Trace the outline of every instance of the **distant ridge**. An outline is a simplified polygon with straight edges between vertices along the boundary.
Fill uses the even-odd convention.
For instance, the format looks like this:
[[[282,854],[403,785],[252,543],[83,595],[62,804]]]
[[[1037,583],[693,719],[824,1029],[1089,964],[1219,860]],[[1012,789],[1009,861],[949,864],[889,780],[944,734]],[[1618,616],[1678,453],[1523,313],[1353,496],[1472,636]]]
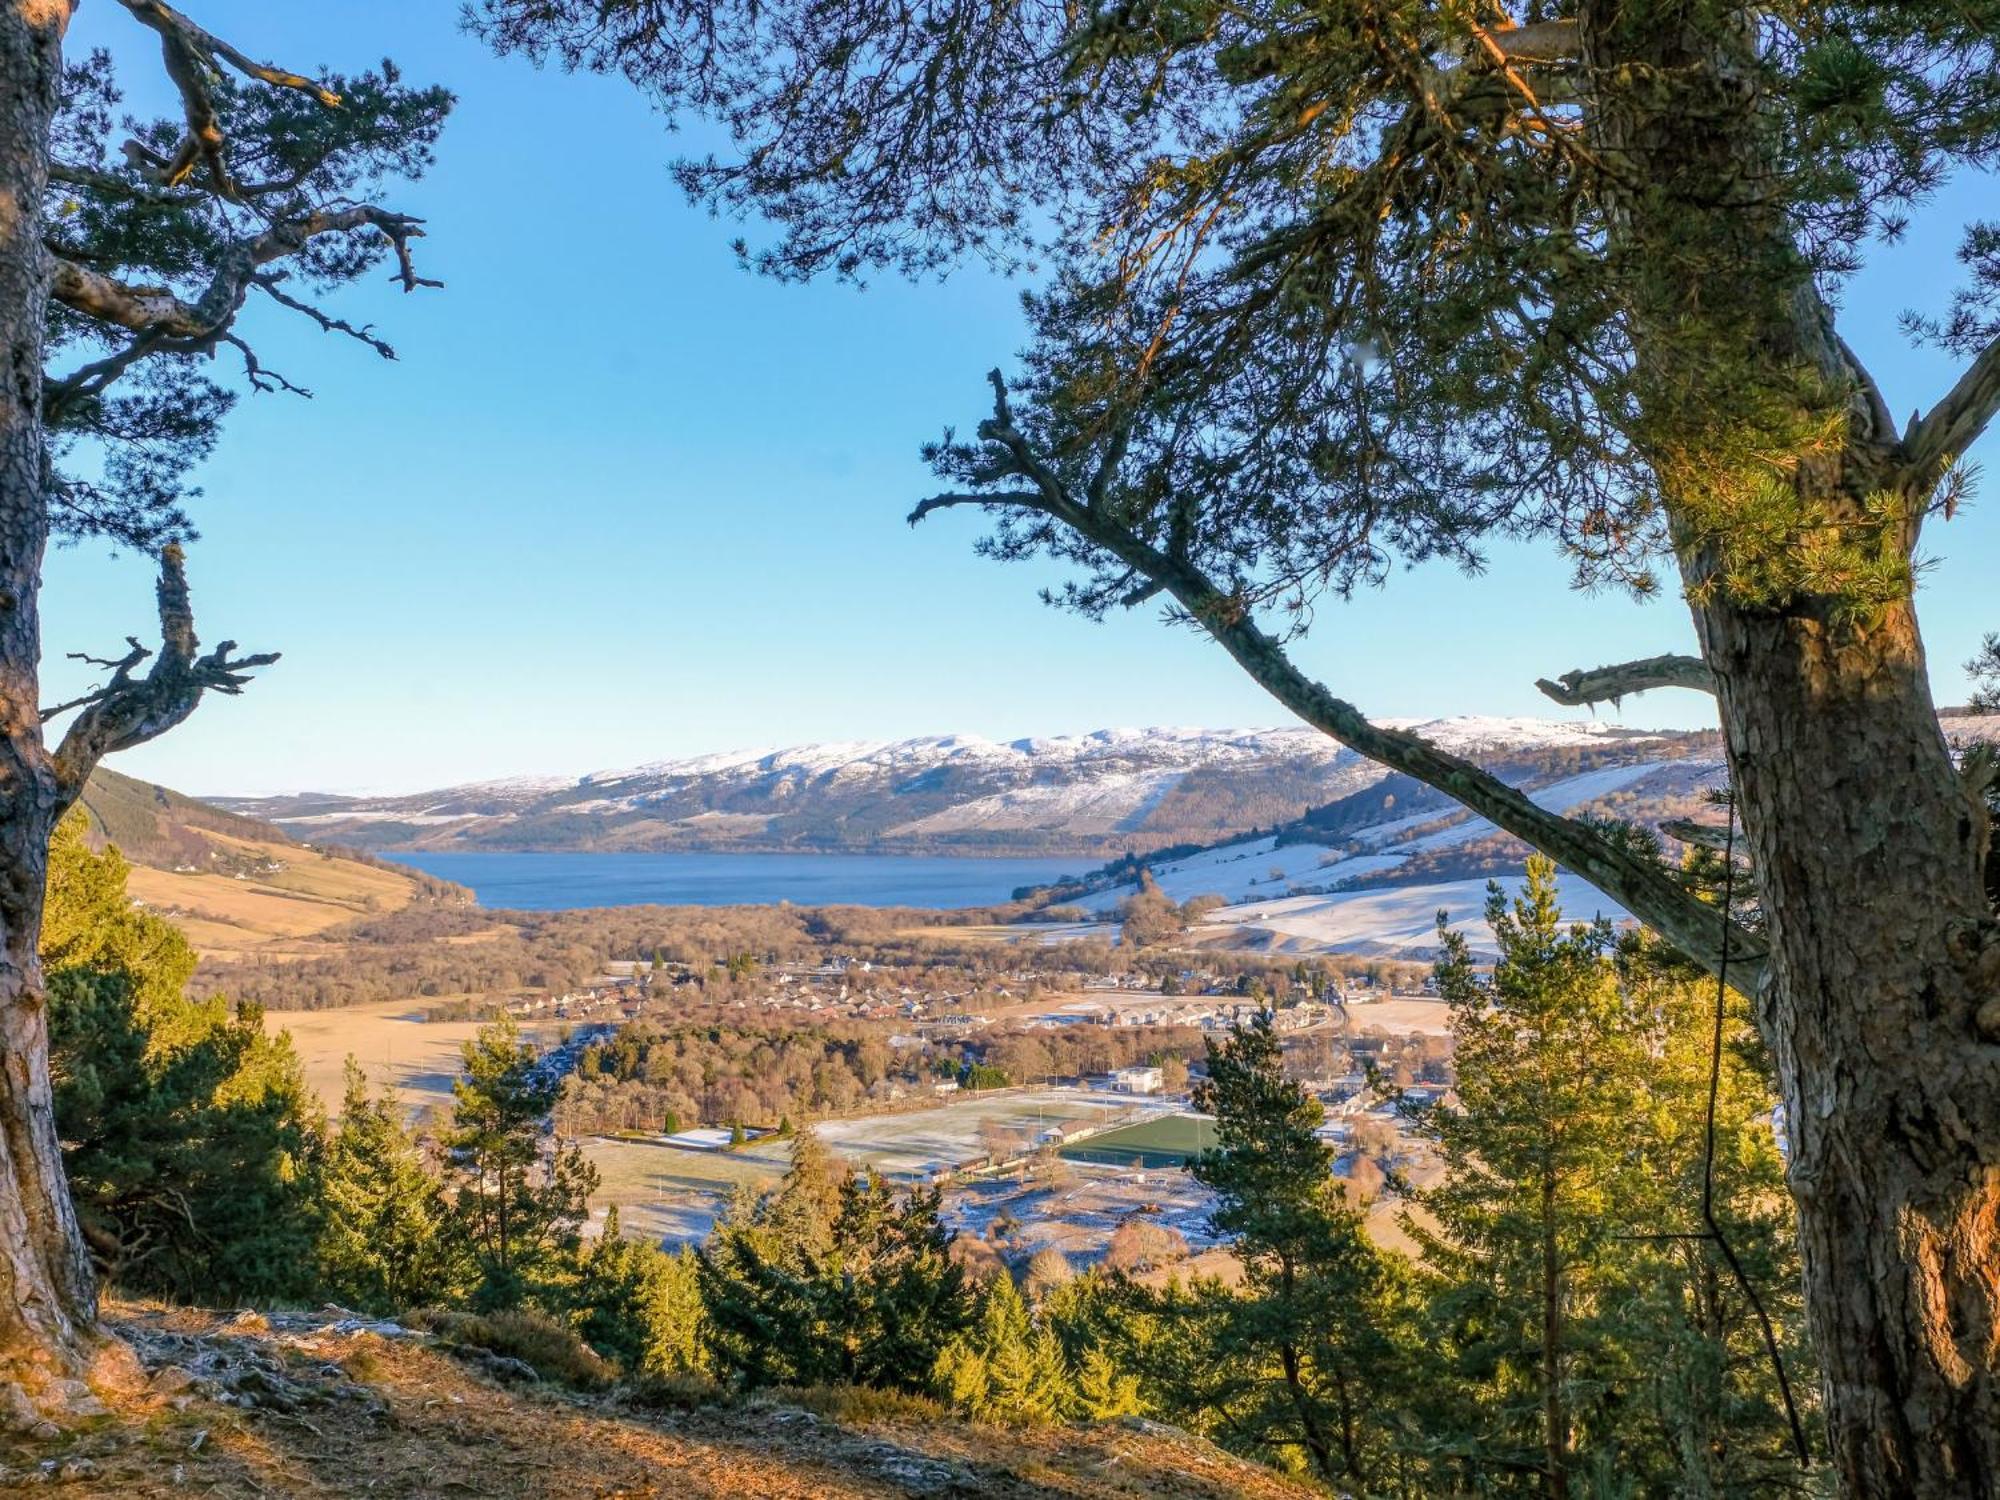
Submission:
[[[224,808],[271,822],[300,837],[379,849],[478,850],[817,850],[1101,855],[1223,840],[1256,829],[1274,829],[1380,782],[1383,770],[1310,728],[1265,729],[1129,728],[998,742],[969,734],[763,748],[674,759],[576,777],[516,777],[388,798],[323,794],[213,799]],[[1716,737],[1599,723],[1470,716],[1396,723],[1492,767],[1526,775],[1696,755]]]

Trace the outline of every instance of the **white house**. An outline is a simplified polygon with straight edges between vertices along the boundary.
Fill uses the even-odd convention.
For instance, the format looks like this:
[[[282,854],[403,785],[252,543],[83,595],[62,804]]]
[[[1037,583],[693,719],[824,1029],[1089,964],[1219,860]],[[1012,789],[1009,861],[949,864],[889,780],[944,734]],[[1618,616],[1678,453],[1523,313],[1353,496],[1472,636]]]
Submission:
[[[1155,1094],[1161,1092],[1163,1085],[1163,1073],[1161,1068],[1156,1066],[1132,1066],[1115,1070],[1111,1076],[1114,1091],[1132,1094]]]

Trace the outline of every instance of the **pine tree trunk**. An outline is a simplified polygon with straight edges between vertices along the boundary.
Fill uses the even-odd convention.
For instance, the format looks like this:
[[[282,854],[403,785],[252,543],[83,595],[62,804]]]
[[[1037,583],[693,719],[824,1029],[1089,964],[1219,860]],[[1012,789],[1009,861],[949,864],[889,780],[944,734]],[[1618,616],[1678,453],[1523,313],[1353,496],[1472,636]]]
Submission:
[[[1569,1489],[1569,1434],[1562,1387],[1562,1361],[1561,1266],[1556,1234],[1556,1175],[1552,1164],[1544,1169],[1541,1186],[1542,1242],[1541,1250],[1543,1427],[1545,1475],[1544,1492],[1552,1500],[1567,1500]]]
[[[8,0],[0,9],[0,338],[6,364],[0,386],[0,1374],[52,1412],[78,1393],[51,1390],[51,1382],[84,1374],[100,1350],[92,1275],[64,1178],[51,1100],[45,998],[38,956],[49,838],[61,804],[40,730],[38,589],[47,530],[46,449],[40,414],[48,268],[39,223],[68,0]]]
[[[1759,38],[1748,18],[1582,0],[1580,36],[1596,94],[1588,116],[1592,147],[1620,165],[1606,198],[1644,414],[1634,438],[1659,484],[1705,660],[1715,675],[1727,756],[1773,948],[1757,1017],[1778,1069],[1799,1218],[1809,1327],[1820,1363],[1834,1466],[1846,1496],[2000,1497],[2000,1036],[1983,1032],[1980,1013],[2000,991],[2000,932],[1984,896],[1979,866],[1984,826],[1957,777],[1930,698],[1909,567],[1927,501],[1883,396],[1837,335],[1784,198],[1792,183],[1778,129],[1760,97]]]
[[[2000,1038],[1981,1035],[1977,1012],[2000,994],[2000,930],[1985,902],[1977,859],[1978,825],[1936,723],[1913,608],[1904,603],[1867,628],[1795,610],[1758,614],[1716,605],[1696,612],[1706,657],[1717,672],[1729,761],[1771,928],[1773,976],[1759,1016],[1779,1069],[1806,1274],[1810,1327],[1823,1372],[1834,1460],[1849,1495],[2000,1496]]]

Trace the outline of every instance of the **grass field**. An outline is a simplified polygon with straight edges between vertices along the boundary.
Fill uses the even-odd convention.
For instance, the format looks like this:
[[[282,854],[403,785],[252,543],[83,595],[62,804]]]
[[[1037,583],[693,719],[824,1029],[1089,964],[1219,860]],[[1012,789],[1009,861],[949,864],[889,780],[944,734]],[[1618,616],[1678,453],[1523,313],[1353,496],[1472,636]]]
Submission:
[[[416,888],[412,880],[398,870],[323,856],[298,846],[252,841],[209,832],[203,836],[216,846],[251,860],[265,860],[283,868],[239,879],[219,873],[172,871],[134,865],[127,886],[132,898],[170,918],[186,934],[196,950],[217,959],[231,959],[293,939],[308,937],[360,917],[397,911],[408,905]]]
[[[762,1190],[777,1185],[789,1159],[789,1144],[773,1143],[761,1154],[695,1151],[652,1142],[597,1137],[583,1143],[585,1154],[598,1169],[601,1185],[591,1201],[595,1211],[618,1207],[622,1233],[681,1243],[703,1239],[730,1194],[743,1185]]]
[[[1109,1123],[1148,1107],[1132,1097],[1092,1093],[1077,1089],[1044,1090],[961,1095],[936,1108],[821,1122],[814,1127],[826,1144],[844,1158],[902,1180],[920,1180],[982,1159],[1004,1145],[1010,1155],[1031,1147],[1037,1134],[1048,1127],[1076,1123]],[[781,1143],[767,1142],[750,1148],[749,1157],[784,1148]]]
[[[1204,1116],[1170,1113],[1107,1130],[1064,1148],[1060,1153],[1065,1159],[1094,1164],[1152,1169],[1178,1166],[1193,1154],[1214,1144],[1214,1121]]]
[[[438,1002],[429,999],[392,1001],[315,1011],[265,1012],[265,1027],[270,1033],[289,1032],[300,1056],[307,1083],[332,1112],[337,1112],[342,1099],[345,1058],[354,1055],[373,1087],[393,1086],[410,1108],[450,1103],[452,1081],[459,1069],[462,1045],[481,1028],[478,1022],[426,1022],[421,1018],[425,1008]],[[545,1046],[555,1043],[560,1022],[524,1023],[522,1035]]]

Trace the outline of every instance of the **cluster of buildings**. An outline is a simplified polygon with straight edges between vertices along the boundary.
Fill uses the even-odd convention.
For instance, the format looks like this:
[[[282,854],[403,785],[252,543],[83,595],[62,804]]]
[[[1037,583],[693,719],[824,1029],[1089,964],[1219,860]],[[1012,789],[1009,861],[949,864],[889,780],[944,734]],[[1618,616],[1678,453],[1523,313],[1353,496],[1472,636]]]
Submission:
[[[1027,1018],[1022,1024],[1033,1027],[1059,1027],[1092,1024],[1110,1026],[1186,1027],[1220,1031],[1249,1021],[1265,1007],[1261,1001],[1231,999],[1223,1003],[1208,997],[1181,998],[1158,996],[1146,1003],[1079,1004]],[[1274,1026],[1281,1031],[1305,1030],[1332,1023],[1337,1017],[1336,1008],[1314,1002],[1283,1007],[1274,1012]]]

